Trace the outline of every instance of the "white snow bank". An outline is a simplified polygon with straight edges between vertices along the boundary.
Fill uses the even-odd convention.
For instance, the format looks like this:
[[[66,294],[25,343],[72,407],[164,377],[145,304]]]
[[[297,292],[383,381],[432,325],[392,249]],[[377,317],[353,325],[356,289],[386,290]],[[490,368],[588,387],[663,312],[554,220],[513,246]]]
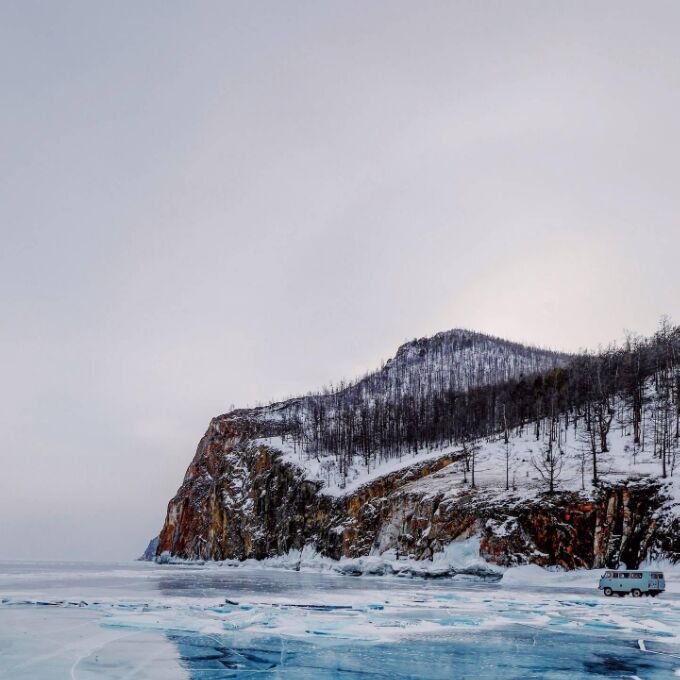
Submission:
[[[447,545],[443,551],[435,554],[432,560],[416,560],[397,557],[395,551],[388,551],[380,555],[373,555],[356,558],[343,558],[336,560],[321,555],[309,544],[301,550],[292,550],[284,555],[267,558],[263,560],[248,559],[243,561],[229,560],[212,563],[216,566],[256,569],[281,569],[312,572],[332,572],[344,575],[368,575],[434,578],[442,577],[467,576],[497,579],[502,575],[503,569],[487,562],[479,555],[479,537],[472,537],[464,541],[455,541]],[[157,561],[167,564],[186,563],[164,552]]]
[[[555,582],[555,572],[547,570],[537,565],[531,564],[508,568],[503,575],[502,580],[503,585],[515,586],[548,585]],[[560,571],[560,576],[564,573]]]

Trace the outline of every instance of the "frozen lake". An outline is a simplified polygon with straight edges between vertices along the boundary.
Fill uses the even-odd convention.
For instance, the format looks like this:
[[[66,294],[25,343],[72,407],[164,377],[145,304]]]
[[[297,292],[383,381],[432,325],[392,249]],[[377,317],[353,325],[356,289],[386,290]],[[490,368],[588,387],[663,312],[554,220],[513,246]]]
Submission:
[[[289,678],[293,679],[360,678],[444,678],[569,678],[680,678],[680,592],[672,581],[669,592],[655,599],[605,598],[596,590],[596,574],[557,574],[531,581],[535,572],[518,570],[498,583],[458,579],[432,580],[311,573],[271,569],[144,564],[38,563],[0,562],[0,677],[16,679],[166,678]]]

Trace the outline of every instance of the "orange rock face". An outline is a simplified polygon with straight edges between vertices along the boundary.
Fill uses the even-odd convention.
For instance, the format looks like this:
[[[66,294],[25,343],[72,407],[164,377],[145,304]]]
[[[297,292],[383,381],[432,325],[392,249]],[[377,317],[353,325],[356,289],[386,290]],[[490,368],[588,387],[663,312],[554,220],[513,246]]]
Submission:
[[[453,463],[457,457],[451,454],[386,475],[363,486],[348,496],[335,498],[321,494],[321,483],[306,479],[302,470],[283,461],[277,451],[252,441],[259,437],[280,435],[273,423],[265,425],[248,417],[248,411],[214,418],[200,442],[177,495],[170,501],[156,551],[187,559],[261,559],[313,544],[319,552],[332,558],[361,556],[390,549],[417,559],[427,559],[454,540],[479,534],[481,553],[488,561],[504,565],[530,562],[569,568],[626,565],[633,568],[652,551],[661,550],[668,556],[678,555],[678,528],[659,526],[654,514],[664,501],[658,486],[649,482],[603,488],[595,502],[576,493],[545,494],[529,501],[506,491],[457,489],[455,493],[422,493],[414,483]]]

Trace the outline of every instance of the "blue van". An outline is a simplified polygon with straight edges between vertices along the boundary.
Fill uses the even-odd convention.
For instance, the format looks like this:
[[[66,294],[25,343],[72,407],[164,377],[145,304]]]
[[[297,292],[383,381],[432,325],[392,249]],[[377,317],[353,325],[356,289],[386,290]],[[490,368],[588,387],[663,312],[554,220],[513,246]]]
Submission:
[[[605,596],[611,596],[615,593],[622,597],[629,593],[634,597],[639,597],[642,595],[655,596],[665,590],[665,581],[663,573],[656,571],[644,571],[618,570],[616,571],[606,571],[600,579],[598,589],[603,590]]]

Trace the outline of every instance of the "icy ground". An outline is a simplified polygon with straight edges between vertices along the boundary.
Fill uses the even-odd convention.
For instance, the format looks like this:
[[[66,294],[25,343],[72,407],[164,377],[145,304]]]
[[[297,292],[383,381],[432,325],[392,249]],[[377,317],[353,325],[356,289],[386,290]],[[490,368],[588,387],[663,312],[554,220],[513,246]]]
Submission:
[[[508,570],[500,581],[345,576],[325,571],[274,569],[261,565],[232,568],[225,564],[194,565],[37,563],[0,563],[0,677],[13,679],[164,678],[220,679],[225,678],[386,678],[394,679],[517,678],[641,678],[645,680],[680,676],[680,572],[666,569],[670,591],[655,599],[605,598],[596,589],[598,572],[550,573],[533,566]]]

